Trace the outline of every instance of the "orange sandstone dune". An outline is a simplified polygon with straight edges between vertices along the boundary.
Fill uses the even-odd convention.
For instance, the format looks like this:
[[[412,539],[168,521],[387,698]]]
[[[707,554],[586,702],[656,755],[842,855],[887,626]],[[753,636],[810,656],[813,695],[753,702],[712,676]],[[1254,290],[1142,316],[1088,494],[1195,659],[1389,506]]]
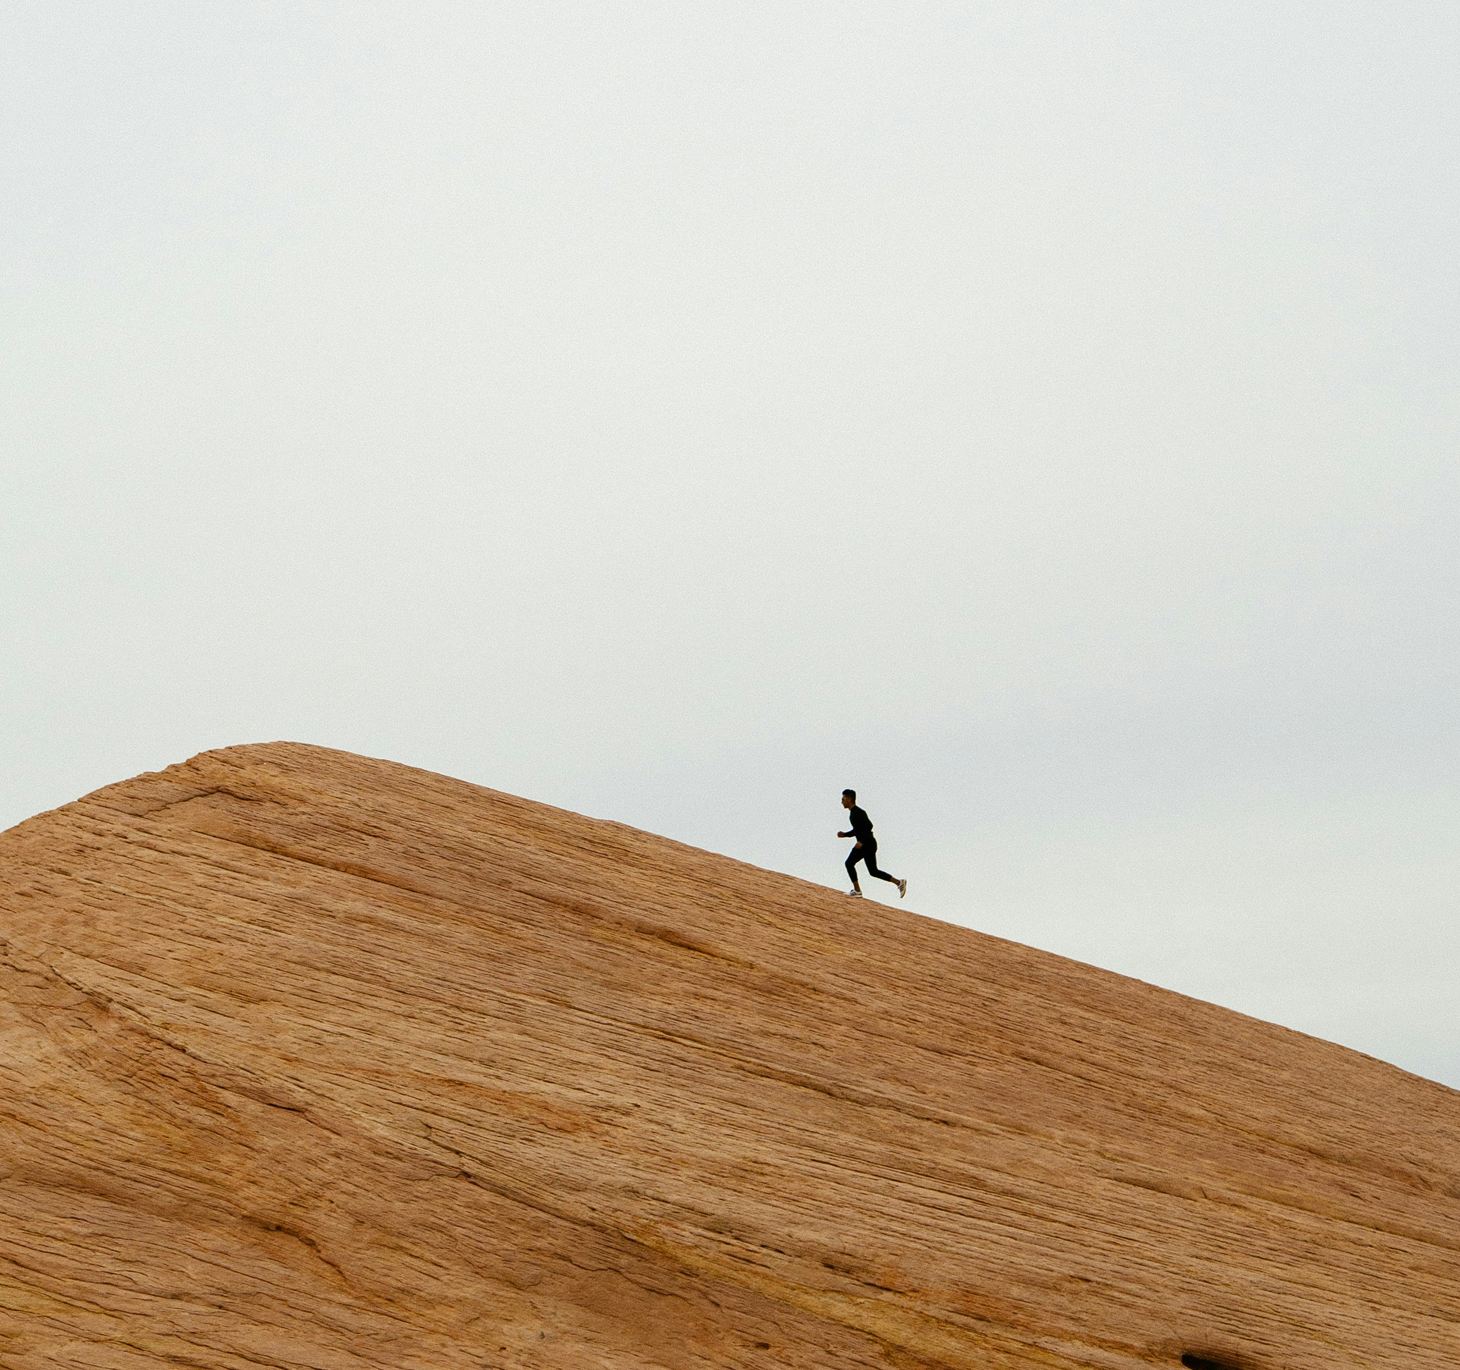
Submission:
[[[230,748],[111,787],[0,835],[0,1364],[6,1370],[309,1367],[313,1370],[776,1367],[986,1370],[1218,1366],[1233,1370],[1460,1367],[1460,1094],[1344,1049],[1125,978],[647,835],[401,766],[302,745]]]

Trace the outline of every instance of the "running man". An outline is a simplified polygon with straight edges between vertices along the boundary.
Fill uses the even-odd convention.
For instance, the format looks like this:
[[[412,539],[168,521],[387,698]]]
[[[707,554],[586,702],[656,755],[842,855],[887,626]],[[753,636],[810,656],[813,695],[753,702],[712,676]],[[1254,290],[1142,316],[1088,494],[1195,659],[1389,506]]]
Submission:
[[[842,806],[850,812],[851,831],[837,833],[839,838],[854,837],[856,841],[845,865],[853,887],[849,892],[850,897],[862,897],[856,865],[864,861],[869,875],[898,885],[900,899],[905,896],[908,880],[898,878],[879,869],[876,862],[877,842],[873,834],[873,826],[866,812],[856,805],[856,792],[850,788],[842,791]]]

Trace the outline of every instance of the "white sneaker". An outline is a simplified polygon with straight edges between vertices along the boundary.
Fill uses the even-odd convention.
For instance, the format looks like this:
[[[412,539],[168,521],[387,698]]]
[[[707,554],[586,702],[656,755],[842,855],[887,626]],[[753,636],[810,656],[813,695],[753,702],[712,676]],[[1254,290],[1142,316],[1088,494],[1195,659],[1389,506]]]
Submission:
[[[863,897],[862,892],[858,889],[853,889],[848,892],[849,897],[859,898]]]
[[[901,898],[905,897],[908,882],[906,878],[904,878],[898,881],[899,897]]]

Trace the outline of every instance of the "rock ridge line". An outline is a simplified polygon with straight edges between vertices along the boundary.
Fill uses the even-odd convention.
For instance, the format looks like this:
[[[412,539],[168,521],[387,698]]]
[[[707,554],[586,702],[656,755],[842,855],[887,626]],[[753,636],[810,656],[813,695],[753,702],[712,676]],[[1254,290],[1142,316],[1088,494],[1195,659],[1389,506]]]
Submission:
[[[640,832],[400,765],[296,743],[228,748],[114,785],[0,835],[0,1370],[259,1370],[1150,1370],[1453,1370],[1460,1365],[1460,1094],[1354,1052],[1120,976]]]

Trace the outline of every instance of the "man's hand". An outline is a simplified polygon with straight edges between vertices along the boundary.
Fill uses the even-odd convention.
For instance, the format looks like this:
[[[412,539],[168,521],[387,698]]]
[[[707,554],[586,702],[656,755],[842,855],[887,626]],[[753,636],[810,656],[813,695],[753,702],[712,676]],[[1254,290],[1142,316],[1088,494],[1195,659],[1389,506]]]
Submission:
[[[854,835],[850,832],[842,832],[838,831],[837,836],[840,838],[844,838],[849,837]]]

